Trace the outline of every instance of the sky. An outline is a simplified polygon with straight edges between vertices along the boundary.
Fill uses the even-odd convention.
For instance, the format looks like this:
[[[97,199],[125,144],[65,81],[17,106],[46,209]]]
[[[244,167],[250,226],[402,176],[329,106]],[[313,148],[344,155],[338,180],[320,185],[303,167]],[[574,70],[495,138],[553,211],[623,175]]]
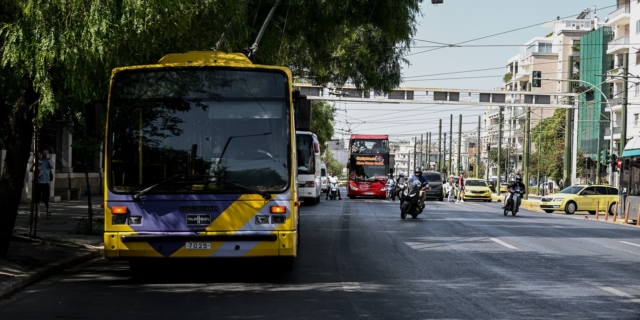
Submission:
[[[443,4],[433,5],[430,0],[424,0],[421,6],[422,16],[417,19],[418,23],[411,54],[405,57],[411,64],[403,67],[403,87],[457,88],[462,89],[481,89],[490,90],[504,85],[502,78],[506,72],[507,61],[522,50],[525,42],[535,37],[547,35],[552,29],[542,27],[543,23],[558,18],[574,18],[586,8],[596,8],[596,15],[602,23],[615,8],[616,0],[537,0],[533,1],[511,0],[444,0]],[[391,139],[407,139],[430,131],[434,140],[438,133],[438,118],[443,120],[443,132],[449,131],[450,115],[453,114],[453,130],[455,139],[459,117],[462,113],[463,133],[477,130],[478,118],[485,110],[484,106],[463,106],[447,105],[346,103],[340,102],[335,105],[337,109],[334,138],[350,138],[348,133],[389,134]],[[450,47],[424,52],[436,48],[424,46],[439,46],[430,42],[455,44],[504,32],[504,34],[468,42],[459,47]],[[479,69],[494,69],[479,71],[458,73]],[[483,47],[464,47],[465,44]]]

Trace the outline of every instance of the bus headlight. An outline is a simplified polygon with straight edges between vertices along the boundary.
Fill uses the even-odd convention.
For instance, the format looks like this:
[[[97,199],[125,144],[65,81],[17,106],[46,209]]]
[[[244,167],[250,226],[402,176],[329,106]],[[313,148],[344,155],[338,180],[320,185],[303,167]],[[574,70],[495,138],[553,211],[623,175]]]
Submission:
[[[352,185],[349,185],[351,189],[352,190],[357,191],[358,189],[358,188]]]

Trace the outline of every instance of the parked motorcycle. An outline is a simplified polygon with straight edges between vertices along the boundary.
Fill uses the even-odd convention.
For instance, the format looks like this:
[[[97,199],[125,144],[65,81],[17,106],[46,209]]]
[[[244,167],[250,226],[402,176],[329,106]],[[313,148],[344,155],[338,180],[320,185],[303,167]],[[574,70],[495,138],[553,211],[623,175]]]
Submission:
[[[338,188],[337,190],[338,186],[337,183],[333,182],[331,183],[330,184],[330,192],[329,197],[331,200],[335,200],[337,196]]]
[[[401,219],[405,219],[407,215],[411,215],[413,219],[416,219],[419,214],[423,212],[423,208],[420,203],[420,198],[419,194],[421,190],[421,185],[419,181],[415,182],[404,188],[401,194],[401,203],[400,207],[401,211]]]

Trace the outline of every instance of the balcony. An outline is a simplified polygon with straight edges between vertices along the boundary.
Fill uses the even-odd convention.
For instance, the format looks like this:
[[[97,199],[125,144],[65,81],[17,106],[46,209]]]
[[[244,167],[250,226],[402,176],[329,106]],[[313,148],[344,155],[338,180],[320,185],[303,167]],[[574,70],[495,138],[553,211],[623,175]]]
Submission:
[[[621,76],[623,73],[623,68],[622,66],[618,66],[613,69],[607,71],[607,82],[609,83],[618,82],[622,82],[623,78],[617,76]]]
[[[630,7],[629,5],[625,5],[619,7],[608,15],[608,23],[612,25],[626,25],[630,23]]]
[[[521,72],[519,73],[518,73],[513,77],[512,81],[516,81],[520,82],[525,81],[529,81],[530,74],[529,73]]]
[[[629,36],[625,35],[609,42],[608,45],[607,54],[617,54],[624,53],[629,51]]]

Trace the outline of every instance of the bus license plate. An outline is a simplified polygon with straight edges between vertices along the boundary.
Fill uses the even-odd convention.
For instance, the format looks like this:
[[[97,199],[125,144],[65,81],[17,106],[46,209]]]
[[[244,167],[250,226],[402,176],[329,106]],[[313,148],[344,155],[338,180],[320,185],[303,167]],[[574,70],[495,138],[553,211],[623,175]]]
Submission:
[[[211,248],[211,243],[207,242],[186,242],[185,248],[189,250],[210,250]]]
[[[368,195],[372,195],[375,193],[371,192],[366,192],[363,194]]]

